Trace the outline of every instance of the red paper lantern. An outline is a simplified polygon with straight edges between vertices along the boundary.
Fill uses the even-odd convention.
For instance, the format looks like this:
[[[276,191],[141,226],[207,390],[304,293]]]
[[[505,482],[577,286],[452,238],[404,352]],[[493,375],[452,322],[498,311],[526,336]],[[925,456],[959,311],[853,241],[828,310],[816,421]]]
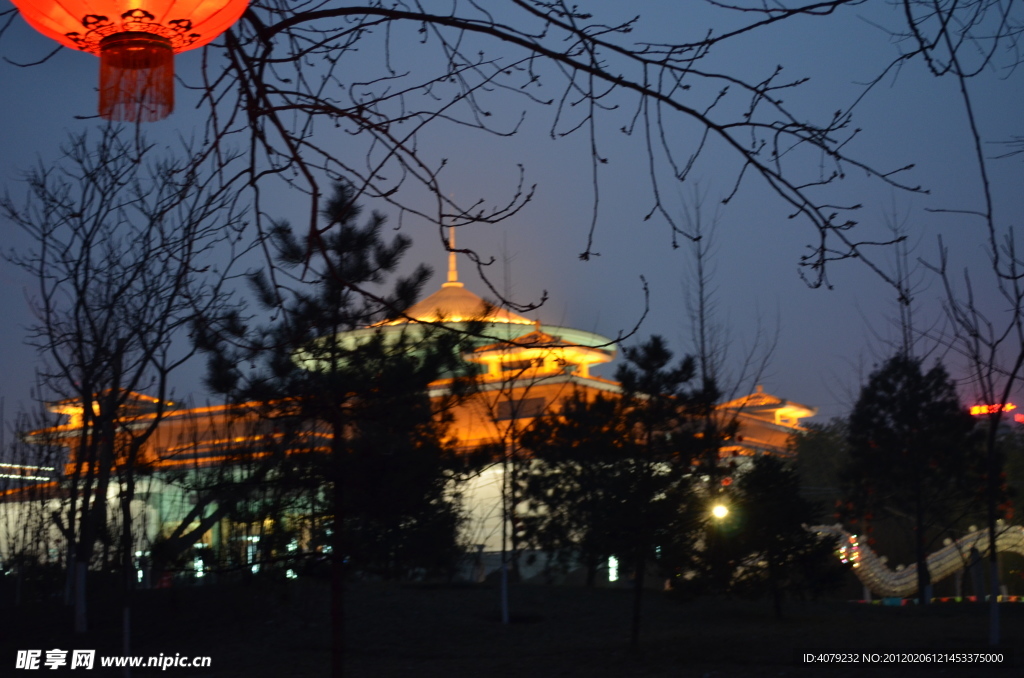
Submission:
[[[245,11],[249,0],[11,0],[28,23],[42,34],[68,47],[98,55],[101,61],[99,114],[105,119],[131,122],[161,120],[174,109],[173,54],[206,45],[227,30]]]

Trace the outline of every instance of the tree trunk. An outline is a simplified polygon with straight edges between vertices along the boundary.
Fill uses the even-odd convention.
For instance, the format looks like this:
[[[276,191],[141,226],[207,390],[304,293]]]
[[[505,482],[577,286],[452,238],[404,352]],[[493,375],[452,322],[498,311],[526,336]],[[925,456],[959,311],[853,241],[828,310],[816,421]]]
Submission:
[[[646,561],[643,552],[640,552],[636,560],[634,583],[634,588],[630,644],[634,649],[638,647],[639,643],[640,630],[642,606],[642,599],[645,575]]]
[[[122,655],[131,657],[131,613],[133,593],[135,585],[135,574],[133,553],[131,502],[134,496],[135,486],[135,480],[133,474],[134,458],[127,463],[127,473],[122,490],[121,504],[122,520],[121,540],[123,600],[122,605]],[[131,674],[131,667],[126,665],[124,669],[124,677],[129,678]]]
[[[999,494],[1001,471],[996,449],[996,433],[999,421],[999,412],[990,418],[987,440],[987,520],[989,532],[990,586],[989,615],[989,645],[995,647],[999,645],[1001,640],[1001,629],[998,603],[999,587],[999,575],[997,547],[997,504],[997,498]]]
[[[88,629],[87,620],[86,585],[86,577],[88,566],[88,562],[82,562],[76,559],[73,566],[75,575],[73,590],[74,598],[74,633],[79,634],[86,633]]]
[[[122,607],[122,629],[123,633],[122,644],[122,655],[126,656],[131,656],[131,604],[127,600]],[[123,674],[126,678],[130,678],[131,674],[131,667],[127,663],[124,668]]]
[[[345,555],[344,532],[345,500],[345,451],[343,441],[345,433],[344,427],[340,421],[335,421],[332,430],[333,435],[331,467],[334,475],[333,500],[333,527],[331,540],[331,678],[341,678],[344,674],[345,646]]]
[[[915,517],[915,551],[917,566],[918,592],[918,603],[923,606],[929,603],[931,584],[930,574],[927,563],[926,545],[925,541],[924,510],[920,480],[918,480],[915,492],[916,496]]]
[[[775,566],[773,555],[769,555],[768,568],[768,573],[773,600],[773,606],[775,615],[777,619],[782,619],[783,615],[783,591],[780,585],[777,569]]]
[[[331,541],[332,547],[331,588],[331,678],[341,678],[344,674],[345,640],[344,600],[345,596],[344,547],[342,534],[343,498],[342,482],[339,478],[335,483],[334,496],[334,524]]]
[[[597,570],[597,564],[591,560],[588,559],[585,567],[586,571],[585,587],[588,588],[594,588]]]

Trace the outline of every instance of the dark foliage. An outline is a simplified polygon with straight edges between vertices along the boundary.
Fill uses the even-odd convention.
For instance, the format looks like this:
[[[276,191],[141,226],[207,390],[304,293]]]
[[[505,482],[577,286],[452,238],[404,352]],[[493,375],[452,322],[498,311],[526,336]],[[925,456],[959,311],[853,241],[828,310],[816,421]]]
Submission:
[[[800,479],[800,490],[803,496],[814,501],[824,502],[822,511],[817,519],[826,522],[834,522],[837,518],[834,508],[842,496],[842,474],[848,463],[847,421],[837,418],[824,424],[808,423],[805,430],[792,437],[790,445],[795,460],[794,467]]]
[[[636,452],[619,398],[598,395],[589,401],[583,393],[575,392],[552,416],[537,419],[523,435],[522,445],[532,451],[532,461],[519,474],[520,496],[526,504],[527,515],[521,519],[528,545],[551,554],[553,567],[567,568],[579,562],[585,567],[587,586],[593,585],[598,566],[609,557],[626,552],[630,526],[623,508],[624,499],[632,493],[631,474]]]
[[[845,568],[839,566],[834,556],[835,544],[830,538],[822,540],[804,528],[820,513],[821,507],[801,497],[799,475],[778,457],[760,456],[755,459],[751,468],[740,477],[730,519],[736,522],[735,533],[723,536],[735,541],[737,555],[735,575],[731,585],[736,592],[757,597],[768,594],[772,598],[776,615],[782,617],[782,601],[786,595],[810,595],[815,598],[825,592],[838,586]]]
[[[976,422],[961,406],[954,384],[940,363],[925,372],[919,359],[898,354],[887,361],[870,376],[850,417],[848,437],[850,459],[843,475],[846,500],[842,514],[855,529],[870,535],[873,522],[889,519],[897,520],[912,532],[918,566],[920,594],[923,598],[930,583],[925,558],[933,543],[956,523],[978,509],[984,494],[984,456],[973,433]]]
[[[411,242],[401,235],[388,240],[382,233],[386,218],[375,212],[361,225],[352,187],[339,183],[323,214],[320,247],[311,248],[285,223],[276,223],[271,233],[276,265],[273,278],[261,271],[249,275],[253,290],[264,309],[279,309],[273,324],[253,331],[231,318],[221,326],[236,329],[234,337],[203,335],[203,346],[211,350],[209,385],[226,392],[233,400],[250,402],[286,441],[292,473],[268,473],[267,482],[280,484],[279,494],[298,494],[312,525],[311,544],[330,545],[346,563],[346,570],[390,578],[405,576],[413,571],[446,572],[458,558],[457,533],[462,516],[447,486],[461,468],[445,429],[447,418],[432,405],[427,388],[433,380],[459,372],[461,336],[416,326],[402,333],[371,329],[412,305],[430,272],[421,265],[409,276],[395,278],[394,273]]]

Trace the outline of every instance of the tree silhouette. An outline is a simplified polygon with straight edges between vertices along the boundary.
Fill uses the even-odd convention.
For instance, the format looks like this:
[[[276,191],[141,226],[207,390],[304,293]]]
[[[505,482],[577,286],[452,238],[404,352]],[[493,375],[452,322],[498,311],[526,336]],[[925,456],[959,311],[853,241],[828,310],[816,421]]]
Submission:
[[[231,269],[213,261],[211,252],[237,245],[242,223],[230,190],[189,164],[187,148],[178,156],[157,154],[143,136],[106,126],[96,137],[85,134],[71,137],[60,162],[28,172],[29,195],[23,207],[6,193],[0,201],[0,213],[29,236],[34,246],[4,256],[36,278],[38,285],[31,302],[37,319],[28,336],[46,362],[40,374],[44,397],[61,401],[56,405],[74,414],[59,442],[72,448],[68,468],[60,480],[68,500],[56,518],[68,549],[69,594],[73,594],[76,631],[87,630],[86,575],[100,543],[119,543],[127,620],[135,574],[131,507],[135,492],[136,472],[144,465],[142,451],[169,406],[169,376],[195,352],[182,341],[193,319],[221,313],[226,301],[223,285]],[[121,515],[120,536],[112,541],[109,525],[114,495]],[[156,398],[138,396],[146,390]]]
[[[340,182],[323,212],[322,246],[311,250],[286,222],[275,223],[271,233],[278,283],[261,270],[249,276],[258,300],[265,309],[280,309],[273,325],[253,331],[229,317],[217,333],[207,330],[199,339],[210,355],[209,385],[260,407],[260,415],[292,435],[287,452],[303,455],[314,478],[313,493],[328,488],[322,524],[332,562],[332,675],[341,675],[344,653],[344,581],[349,569],[391,577],[419,568],[437,570],[449,566],[455,556],[460,513],[447,486],[458,468],[451,440],[444,435],[444,398],[432,403],[427,386],[442,377],[460,374],[462,335],[418,326],[387,333],[379,324],[413,303],[430,271],[421,265],[406,277],[393,275],[411,241],[403,236],[383,237],[384,216],[376,212],[362,225],[353,187]],[[458,383],[455,379],[450,395],[457,397]]]
[[[698,6],[706,23],[669,38],[645,36],[643,16],[597,15],[564,1],[510,0],[485,7],[470,1],[454,1],[441,12],[420,1],[347,3],[280,0],[254,0],[241,20],[224,36],[222,48],[210,49],[195,87],[201,92],[210,149],[201,151],[208,158],[235,143],[248,150],[248,166],[243,173],[225,172],[224,178],[252,195],[257,222],[264,225],[267,186],[283,181],[313,198],[308,227],[315,246],[318,210],[331,182],[343,177],[362,195],[387,200],[405,214],[418,214],[438,225],[493,222],[515,214],[534,193],[526,169],[495,198],[455,200],[444,169],[450,159],[427,152],[432,131],[447,128],[497,139],[524,133],[535,121],[555,139],[584,136],[583,163],[594,187],[590,231],[581,256],[595,255],[594,242],[612,135],[627,134],[647,156],[649,190],[643,212],[666,223],[673,244],[690,235],[666,202],[674,187],[700,173],[707,157],[731,156],[735,161],[727,200],[751,182],[762,182],[791,214],[807,220],[816,231],[810,252],[800,259],[812,284],[828,284],[827,267],[837,259],[870,257],[875,241],[855,228],[857,201],[836,201],[832,188],[855,171],[866,173],[879,186],[924,192],[900,173],[912,166],[881,166],[856,154],[857,109],[869,92],[908,64],[919,63],[935,75],[966,83],[977,76],[1014,63],[1021,22],[1020,7],[1004,0],[938,3],[925,0],[900,0],[879,27],[890,32],[900,49],[849,103],[831,102],[817,110],[805,108],[792,93],[815,85],[799,72],[790,76],[783,63],[763,69],[716,58],[729,48],[756,44],[762,35],[803,23],[810,34],[829,21],[847,20],[864,0],[808,0],[786,3],[735,3],[708,0]],[[324,129],[346,140],[340,145],[318,133]]]
[[[692,474],[708,444],[698,437],[704,422],[700,408],[702,391],[691,384],[696,378],[695,361],[690,356],[673,365],[673,355],[661,337],[653,336],[645,343],[624,349],[625,362],[616,372],[622,390],[619,396],[572,394],[558,411],[533,423],[523,439],[533,458],[521,478],[522,498],[529,510],[523,524],[529,543],[552,552],[564,563],[581,558],[591,584],[599,562],[612,555],[620,557],[633,569],[632,645],[639,641],[644,583],[649,563],[676,559],[696,527],[691,514],[696,501]]]
[[[842,500],[841,475],[848,462],[847,423],[845,419],[835,418],[823,424],[813,423],[806,424],[805,430],[794,435],[790,445],[794,459],[794,467],[799,476],[801,493],[809,499],[825,503],[829,518],[834,514],[834,507]],[[827,516],[823,514],[818,517],[824,520]]]
[[[587,586],[593,586],[598,568],[609,557],[628,553],[631,522],[621,506],[633,490],[630,473],[636,451],[619,397],[598,394],[591,399],[577,390],[548,416],[536,419],[522,437],[523,446],[532,452],[530,461],[520,473],[520,500],[526,504],[526,515],[522,517],[525,539],[530,546],[551,554],[557,566],[565,568],[579,561],[585,569]]]
[[[920,360],[898,353],[872,373],[863,388],[849,420],[849,463],[844,473],[848,516],[863,521],[867,531],[873,522],[890,516],[911,528],[918,570],[919,598],[923,604],[927,601],[931,581],[925,559],[932,541],[976,504],[983,487],[984,458],[972,433],[975,421],[961,406],[954,385],[941,363],[924,372]]]
[[[691,471],[701,452],[706,452],[710,442],[698,439],[695,434],[704,422],[694,415],[694,402],[699,404],[703,388],[690,386],[696,375],[695,360],[688,356],[673,365],[673,355],[660,336],[655,335],[641,345],[624,348],[625,363],[615,372],[621,387],[625,422],[631,434],[632,449],[625,475],[628,480],[629,493],[621,499],[622,520],[629,527],[626,556],[634,568],[634,595],[631,641],[635,646],[639,639],[642,596],[647,564],[657,560],[659,548],[675,551],[674,546],[690,532],[680,528],[694,498]]]
[[[842,570],[834,562],[834,542],[821,540],[804,527],[816,519],[821,507],[801,497],[799,475],[782,460],[773,456],[763,455],[754,459],[752,466],[742,474],[739,480],[728,520],[736,522],[735,532],[728,537],[737,543],[736,561],[739,566],[735,579],[731,584],[735,591],[754,595],[767,591],[772,598],[776,617],[782,617],[784,596],[788,593],[811,591],[815,595],[837,585]]]

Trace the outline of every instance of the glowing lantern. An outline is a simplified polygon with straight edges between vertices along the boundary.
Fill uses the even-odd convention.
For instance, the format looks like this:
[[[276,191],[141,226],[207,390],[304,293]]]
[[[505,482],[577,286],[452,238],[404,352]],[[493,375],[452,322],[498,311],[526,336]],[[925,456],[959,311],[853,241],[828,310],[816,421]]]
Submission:
[[[206,45],[226,30],[245,12],[249,0],[11,0],[28,23],[42,34],[68,47],[98,55],[101,63],[99,113],[104,119],[129,122],[161,120],[174,109],[173,54]]]

